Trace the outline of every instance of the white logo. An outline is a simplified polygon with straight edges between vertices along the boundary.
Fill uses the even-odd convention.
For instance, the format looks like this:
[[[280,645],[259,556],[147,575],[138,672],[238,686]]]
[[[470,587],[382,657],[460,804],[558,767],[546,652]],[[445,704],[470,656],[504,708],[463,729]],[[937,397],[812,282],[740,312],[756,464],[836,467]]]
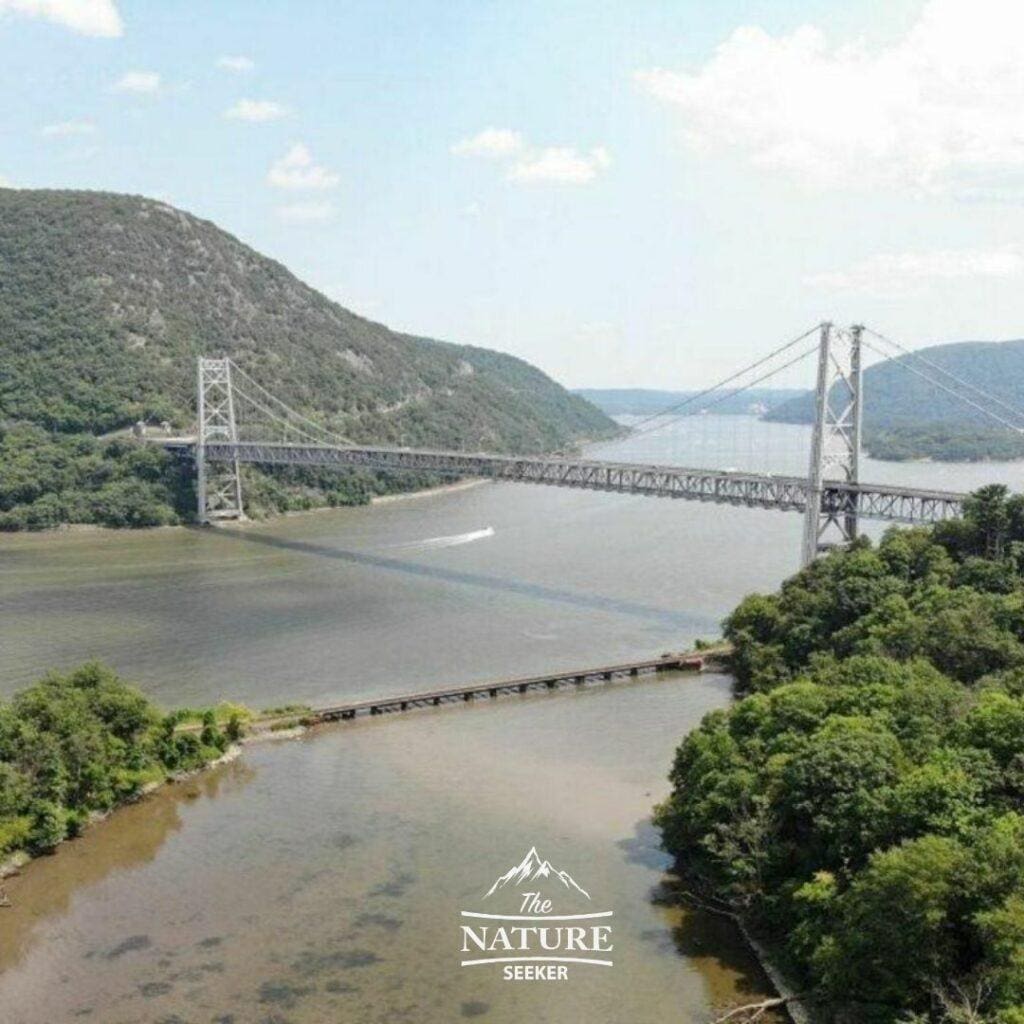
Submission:
[[[483,896],[481,901],[492,901],[487,912],[462,910],[461,917],[472,921],[461,925],[461,967],[501,965],[505,980],[565,980],[571,964],[612,967],[611,910],[564,913],[557,912],[556,901],[569,903],[568,909],[575,910],[592,902],[590,894],[568,872],[558,869],[540,857],[535,847],[531,847],[523,860],[498,877]],[[512,908],[506,913],[496,913],[499,902]]]

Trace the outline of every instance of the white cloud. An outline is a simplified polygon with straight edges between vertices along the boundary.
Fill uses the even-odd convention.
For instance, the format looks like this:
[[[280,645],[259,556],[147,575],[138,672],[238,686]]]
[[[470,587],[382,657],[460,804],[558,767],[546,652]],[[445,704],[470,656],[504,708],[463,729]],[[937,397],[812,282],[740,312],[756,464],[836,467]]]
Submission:
[[[297,224],[323,223],[333,219],[336,215],[337,210],[333,203],[325,202],[309,202],[285,205],[277,208],[277,216],[286,223]]]
[[[42,135],[48,137],[66,137],[92,134],[97,130],[94,122],[82,120],[83,121],[67,121],[46,125],[40,130]]]
[[[885,294],[909,290],[922,285],[985,279],[1006,280],[1024,277],[1024,246],[1008,245],[985,250],[972,248],[877,254],[859,262],[844,270],[813,274],[805,278],[805,284],[835,291],[850,291]]]
[[[510,161],[506,175],[509,180],[525,183],[548,182],[583,184],[593,181],[610,163],[609,152],[603,147],[596,147],[585,153],[571,147],[551,147],[541,148],[527,145],[521,133],[512,130],[489,127],[472,136],[461,140],[450,147],[450,153],[459,156],[468,156]]]
[[[340,180],[339,175],[316,163],[307,147],[301,143],[296,143],[289,150],[286,155],[273,163],[269,170],[267,178],[269,184],[280,188],[291,189],[329,189],[337,186]]]
[[[148,71],[131,71],[126,73],[115,83],[114,88],[119,91],[139,93],[155,93],[160,87],[161,79],[159,73]]]
[[[9,179],[2,175],[0,175],[0,188],[13,188],[15,187]]]
[[[510,156],[521,150],[523,146],[522,135],[509,129],[500,129],[489,127],[472,136],[461,140],[450,147],[450,151],[455,155],[494,158],[500,158]]]
[[[463,216],[471,218],[476,218],[480,216],[482,211],[480,204],[476,201],[471,201],[462,208],[461,212]]]
[[[123,24],[114,0],[0,0],[0,14],[11,12],[28,16],[41,17],[83,35],[98,37],[120,37],[123,33]]]
[[[513,181],[524,183],[550,182],[574,184],[585,184],[594,180],[610,163],[610,157],[605,147],[597,147],[584,154],[570,147],[548,147],[528,154],[513,164],[508,171],[508,178]]]
[[[240,55],[225,55],[218,58],[216,62],[217,67],[226,70],[238,73],[251,71],[255,68],[255,64],[251,58]]]
[[[242,98],[223,113],[226,118],[261,123],[280,119],[289,113],[288,107],[275,101],[265,100],[255,100]]]
[[[703,65],[691,71],[644,69],[634,76],[644,91],[675,106],[681,118],[685,140],[698,152],[729,150],[741,152],[757,166],[786,172],[804,182],[824,187],[881,186],[919,193],[965,195],[1024,194],[1024,133],[1019,116],[1024,106],[1024,6],[1015,0],[926,0],[916,22],[898,42],[871,50],[861,41],[832,46],[819,29],[807,26],[779,37],[753,26],[738,27]]]

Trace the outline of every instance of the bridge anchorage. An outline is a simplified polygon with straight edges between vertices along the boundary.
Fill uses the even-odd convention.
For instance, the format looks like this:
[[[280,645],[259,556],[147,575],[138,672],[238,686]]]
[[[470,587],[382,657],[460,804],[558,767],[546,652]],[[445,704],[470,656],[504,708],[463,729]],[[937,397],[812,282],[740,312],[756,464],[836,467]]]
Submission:
[[[840,329],[826,321],[722,381],[637,424],[627,442],[732,398],[802,362],[816,357],[813,427],[806,476],[679,465],[556,456],[526,456],[359,445],[288,407],[229,358],[198,358],[196,437],[164,438],[160,443],[196,460],[198,519],[204,523],[244,517],[241,464],[255,464],[421,472],[681,499],[802,513],[804,520],[801,554],[804,565],[829,547],[853,542],[864,519],[911,524],[930,523],[960,515],[965,494],[865,482],[860,478],[863,395],[862,352],[865,347],[888,359],[899,349],[899,364],[1011,430],[1024,433],[1024,414],[1005,406],[1005,416],[991,411],[991,397],[860,324]],[[689,463],[697,457],[688,450],[684,458]],[[909,356],[931,369],[923,371]],[[1019,425],[1005,418],[1019,416]]]

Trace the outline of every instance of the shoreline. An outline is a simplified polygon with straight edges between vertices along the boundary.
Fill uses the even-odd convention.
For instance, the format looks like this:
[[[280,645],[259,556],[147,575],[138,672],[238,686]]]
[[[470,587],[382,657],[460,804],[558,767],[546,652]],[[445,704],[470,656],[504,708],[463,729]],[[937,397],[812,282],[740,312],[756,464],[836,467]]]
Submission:
[[[398,492],[391,494],[374,496],[370,501],[371,506],[382,505],[409,500],[416,498],[458,492],[475,488],[493,482],[490,478],[478,477],[471,477],[458,480],[452,483],[406,492]]]
[[[325,505],[307,509],[296,509],[273,513],[258,519],[246,518],[242,520],[226,522],[211,528],[235,528],[266,524],[281,519],[307,516],[353,509],[366,508],[425,497],[460,492],[493,482],[489,478],[473,477],[458,480],[452,483],[371,497],[364,505]],[[200,528],[199,523],[182,523],[170,525],[131,527],[112,527],[89,523],[67,523],[39,530],[16,530],[0,532],[0,537],[39,537],[72,535],[123,536],[144,536],[162,532],[181,531]]]
[[[0,861],[0,894],[3,893],[3,879],[18,875],[34,861],[46,856],[56,855],[63,844],[72,841],[126,807],[140,802],[170,785],[181,783],[239,759],[248,745],[273,742],[285,742],[306,737],[324,725],[337,723],[303,721],[303,713],[299,713],[250,723],[249,732],[230,745],[220,756],[195,769],[171,774],[162,780],[148,783],[129,799],[107,811],[92,813],[79,836],[65,838],[53,848],[35,855],[19,850]],[[740,937],[761,969],[778,998],[786,1001],[777,1007],[792,1024],[813,1024],[814,1017],[805,1001],[796,998],[797,991],[772,958],[771,950],[755,936],[741,917],[729,914]],[[461,481],[457,489],[465,489],[487,481]],[[711,652],[693,651],[694,654],[710,653],[717,662],[723,652],[712,648]],[[427,493],[445,492],[450,488],[431,489]],[[415,494],[396,496],[399,500]],[[690,905],[683,899],[683,906]]]
[[[87,819],[83,831],[104,820],[121,808],[137,802],[168,785],[178,783],[237,759],[246,745],[300,738],[324,726],[337,724],[342,719],[321,716],[316,708],[306,708],[281,714],[252,719],[245,725],[249,731],[230,744],[222,754],[199,767],[187,771],[170,773],[163,780],[155,780],[146,784],[128,798],[105,812],[92,812]],[[62,844],[75,837],[65,836],[59,843],[42,853],[33,855],[24,850],[15,851],[0,861],[0,881],[17,873],[26,865],[41,856],[54,854]],[[719,648],[680,652],[678,657],[681,662],[688,654],[712,659],[719,664],[724,652]],[[493,681],[470,685],[472,689],[488,689],[494,685]],[[460,483],[460,489],[471,486],[480,481],[465,481]],[[199,727],[195,723],[184,727],[183,731],[196,731]],[[403,697],[389,698],[385,696],[380,699],[385,703],[391,700],[401,701]],[[575,675],[580,670],[574,670],[565,676]]]
[[[129,798],[105,811],[94,811],[90,813],[82,831],[78,836],[65,836],[57,845],[37,854],[32,854],[24,850],[16,851],[0,861],[0,881],[19,874],[22,869],[41,857],[55,855],[61,846],[77,838],[86,831],[106,820],[123,808],[139,802],[169,785],[180,783],[235,760],[243,753],[241,741],[229,745],[225,751],[218,757],[197,768],[170,774],[162,780],[148,782]]]
[[[55,846],[39,854],[32,854],[24,850],[16,851],[0,861],[0,881],[18,874],[24,868],[40,858],[57,854],[61,846],[78,838],[93,827],[102,823],[124,808],[138,803],[168,786],[182,783],[237,760],[244,752],[244,748],[249,745],[279,740],[298,738],[310,731],[308,727],[302,725],[293,728],[283,729],[258,729],[230,744],[220,756],[197,768],[170,774],[162,780],[147,783],[128,799],[103,812],[97,811],[91,812],[81,833],[77,836],[67,836]]]

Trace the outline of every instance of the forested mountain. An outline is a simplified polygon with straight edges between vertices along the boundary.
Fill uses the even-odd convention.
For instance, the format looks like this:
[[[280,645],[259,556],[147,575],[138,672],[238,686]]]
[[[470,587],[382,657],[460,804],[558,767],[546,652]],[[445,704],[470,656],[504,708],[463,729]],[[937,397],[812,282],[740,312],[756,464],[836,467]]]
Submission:
[[[866,447],[875,456],[898,459],[925,456],[952,459],[1011,458],[1024,456],[1024,441],[1010,431],[1001,429],[987,416],[922,378],[915,370],[950,385],[942,370],[976,387],[977,403],[1003,416],[1006,412],[990,400],[994,398],[1024,411],[1024,339],[999,342],[960,342],[927,347],[916,351],[931,367],[912,354],[871,366],[864,371],[864,423]],[[805,392],[769,411],[765,418],[780,422],[809,423],[813,421],[813,393]],[[1024,417],[1008,418],[1024,427]]]
[[[0,527],[44,526],[65,520],[124,524],[173,521],[189,507],[188,483],[163,457],[123,441],[102,444],[96,437],[145,419],[185,427],[193,421],[195,356],[226,354],[295,408],[356,440],[536,452],[560,448],[585,438],[608,436],[617,429],[604,414],[520,359],[488,350],[404,335],[351,313],[212,224],[155,200],[96,192],[0,189]],[[269,508],[364,499],[368,492],[403,485],[363,475],[320,477],[290,473],[260,478],[254,491]]]

